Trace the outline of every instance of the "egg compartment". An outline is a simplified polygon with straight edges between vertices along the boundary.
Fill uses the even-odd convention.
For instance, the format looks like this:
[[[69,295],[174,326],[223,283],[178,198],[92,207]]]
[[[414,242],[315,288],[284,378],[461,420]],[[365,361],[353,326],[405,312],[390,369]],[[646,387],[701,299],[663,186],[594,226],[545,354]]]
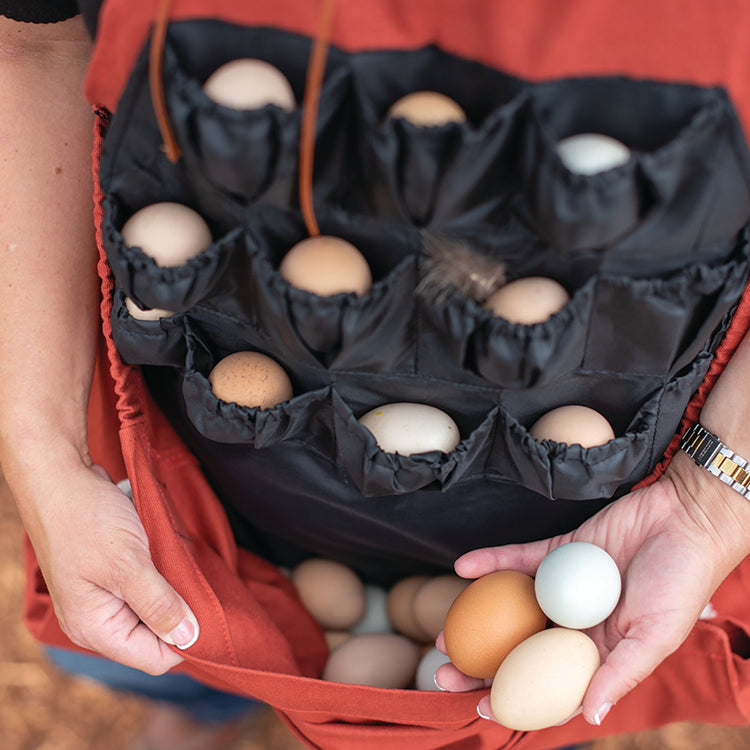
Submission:
[[[327,424],[331,422],[329,389],[325,387],[310,391],[299,392],[299,383],[294,383],[297,396],[270,409],[251,408],[220,400],[213,394],[208,378],[211,369],[223,357],[233,352],[227,351],[215,354],[204,341],[197,336],[192,326],[188,325],[186,333],[187,351],[182,391],[188,417],[200,434],[214,442],[245,444],[260,449],[290,440],[308,440],[317,444],[321,441],[330,445],[333,441],[326,437],[328,431]],[[240,346],[234,351],[240,351],[249,347]],[[293,380],[293,373],[287,372]]]
[[[671,376],[678,372],[698,355],[742,295],[750,272],[748,237],[745,229],[740,236],[734,253],[728,262],[714,264],[702,263],[687,265],[681,270],[665,276],[648,279],[608,276],[596,277],[582,367],[589,370],[620,371]]]
[[[523,192],[517,208],[534,231],[555,245],[568,250],[603,248],[618,255],[623,265],[638,262],[659,271],[679,268],[689,254],[694,262],[715,259],[710,253],[715,242],[732,238],[746,222],[750,205],[750,160],[740,124],[726,93],[722,89],[613,77],[553,80],[533,86],[529,93],[531,115],[525,135],[522,160]],[[555,150],[558,139],[585,132],[601,133],[616,138],[631,148],[631,159],[618,167],[591,175],[571,173]]]
[[[125,305],[125,293],[120,289],[115,289],[111,317],[113,341],[123,361],[129,364],[142,365],[162,365],[180,367],[184,364],[186,354],[185,339],[181,313],[155,320],[143,320],[132,316]]]
[[[480,389],[461,388],[446,382],[409,378],[383,378],[376,382],[347,374],[335,378],[332,391],[333,414],[338,460],[364,497],[375,497],[401,495],[423,489],[447,489],[462,479],[482,473],[494,432],[496,413],[496,405],[489,393]],[[365,413],[379,405],[397,402],[412,402],[436,406],[450,415],[458,426],[462,440],[451,453],[435,451],[406,455],[385,452],[379,448],[372,433],[357,420]]]
[[[322,234],[340,237],[352,243],[360,250],[372,271],[373,285],[369,292],[361,296],[351,293],[320,296],[292,286],[279,274],[278,267],[285,254],[298,242],[309,236],[299,217],[288,214],[283,222],[267,211],[251,224],[248,231],[260,251],[252,257],[247,293],[252,302],[259,327],[286,341],[289,355],[333,369],[355,369],[379,372],[403,368],[413,357],[414,333],[414,292],[417,276],[417,256],[421,247],[418,232],[410,227],[329,211],[320,213],[318,220]]]
[[[277,30],[240,27],[216,21],[206,21],[202,33],[222,44],[194,44],[194,33],[189,29],[182,31],[181,24],[171,24],[164,57],[165,90],[169,112],[187,169],[196,181],[207,180],[218,192],[230,194],[234,200],[245,204],[256,201],[283,206],[297,205],[297,172],[301,122],[301,107],[310,52],[310,39]],[[204,93],[203,84],[213,71],[230,60],[247,57],[259,58],[274,65],[288,78],[299,104],[294,111],[286,111],[275,105],[268,105],[260,109],[240,111],[216,103]],[[317,168],[324,173],[328,162],[340,164],[348,130],[346,106],[350,85],[348,72],[338,51],[331,49],[319,103],[316,132]]]
[[[343,206],[354,212],[402,220],[422,227],[440,224],[470,210],[476,220],[495,212],[509,194],[515,181],[520,114],[524,107],[523,84],[520,80],[476,62],[451,55],[433,45],[415,50],[365,52],[351,55],[349,62],[352,72],[357,124],[360,131],[351,141],[355,149],[347,164],[347,190],[342,195]],[[467,122],[452,122],[436,126],[418,126],[404,119],[387,117],[388,108],[403,95],[423,89],[445,94],[459,104],[467,114]]]
[[[545,321],[531,325],[508,322],[454,288],[439,300],[426,300],[424,305],[426,320],[421,330],[424,339],[419,349],[425,353],[419,358],[423,365],[425,357],[436,358],[436,352],[430,348],[429,342],[440,339],[443,343],[440,352],[441,357],[447,357],[454,366],[467,372],[477,374],[483,381],[505,388],[526,388],[549,383],[581,366],[586,345],[588,327],[594,297],[595,281],[591,279],[581,287],[571,292],[571,299],[564,308]]]
[[[180,266],[161,267],[138,247],[129,247],[124,241],[120,230],[131,213],[149,203],[136,206],[129,214],[115,196],[108,196],[104,202],[104,216],[102,224],[103,239],[108,259],[118,285],[142,308],[162,308],[179,312],[190,308],[208,295],[219,278],[229,270],[234,263],[241,263],[245,253],[247,238],[242,227],[236,227],[214,241],[203,251]],[[210,227],[215,233],[216,224]]]
[[[498,436],[488,463],[488,475],[497,474],[552,499],[591,500],[610,498],[624,493],[651,471],[659,460],[678,427],[686,406],[708,370],[712,355],[703,353],[681,374],[664,384],[653,378],[579,373],[553,386],[527,391],[504,391],[498,422]],[[548,440],[536,441],[527,428],[550,409],[567,404],[580,404],[596,409],[612,424],[616,437],[605,444],[586,448],[576,444],[568,445]]]

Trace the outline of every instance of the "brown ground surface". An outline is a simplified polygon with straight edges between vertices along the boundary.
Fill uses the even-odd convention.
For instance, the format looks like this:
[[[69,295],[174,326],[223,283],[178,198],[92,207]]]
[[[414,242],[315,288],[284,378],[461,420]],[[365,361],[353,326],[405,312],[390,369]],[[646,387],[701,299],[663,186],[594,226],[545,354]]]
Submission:
[[[114,694],[94,684],[71,680],[55,671],[45,660],[40,650],[20,621],[23,578],[21,563],[21,525],[0,475],[0,632],[0,749],[5,750],[128,750],[147,714],[147,706],[137,698]],[[747,750],[750,746],[750,729],[742,730],[677,723],[660,731],[608,738],[587,746],[586,750]],[[272,713],[268,712],[258,717],[230,750],[300,750],[302,746]]]

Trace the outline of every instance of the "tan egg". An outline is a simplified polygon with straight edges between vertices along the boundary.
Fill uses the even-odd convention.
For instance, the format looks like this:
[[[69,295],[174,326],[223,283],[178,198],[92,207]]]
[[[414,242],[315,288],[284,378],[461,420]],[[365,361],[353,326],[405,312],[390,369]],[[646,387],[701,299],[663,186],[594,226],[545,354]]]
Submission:
[[[458,427],[453,419],[441,409],[425,404],[396,402],[375,407],[357,420],[372,433],[379,447],[382,451],[406,456],[433,451],[449,453],[457,447],[461,439]]]
[[[217,363],[209,375],[209,382],[215,396],[220,400],[252,408],[269,409],[292,398],[293,392],[291,383],[284,369],[273,359],[259,352],[244,351],[234,353],[224,358]]]
[[[468,675],[480,678],[492,678],[504,659],[517,645],[530,636],[544,629],[548,620],[535,599],[534,580],[526,574],[512,570],[502,570],[484,576],[471,583],[454,601],[445,619],[444,634],[446,651],[457,668]]]
[[[325,631],[324,635],[329,651],[332,651],[339,646],[353,637],[351,632],[345,631]]]
[[[161,267],[172,267],[182,265],[206,249],[212,242],[211,232],[205,220],[194,210],[182,204],[171,202],[159,202],[147,206],[134,213],[124,224],[121,231],[123,240],[127,246],[138,247]]]
[[[391,118],[403,118],[415,125],[424,127],[444,125],[451,122],[463,123],[467,120],[466,112],[452,99],[441,93],[433,91],[417,91],[403,96],[393,104],[388,111],[387,116]]]
[[[559,628],[552,628],[531,636],[516,647],[501,664],[493,681],[490,697],[493,714],[502,725],[518,731],[532,731],[553,726],[567,719],[580,707],[587,688],[600,663],[599,651],[593,641],[581,631]]]
[[[348,684],[356,684],[389,689],[405,689],[413,682],[419,660],[419,649],[415,644],[403,635],[391,633],[354,636],[334,650],[330,655],[322,675],[323,680]]]
[[[554,409],[540,417],[530,428],[530,434],[536,441],[547,440],[570,445],[577,444],[587,448],[604,444],[615,438],[614,430],[605,417],[595,410],[588,407],[577,405],[566,405]]]
[[[434,577],[420,588],[414,599],[414,616],[419,625],[424,631],[430,640],[434,640],[443,628],[445,618],[453,603],[460,593],[468,587],[471,581],[450,574]]]
[[[313,557],[301,563],[293,570],[292,579],[301,601],[319,624],[326,630],[347,630],[355,625],[364,615],[366,603],[363,582],[349,567],[337,562]]]
[[[389,592],[386,604],[389,617],[395,629],[401,633],[418,642],[428,642],[432,639],[419,625],[414,614],[414,600],[421,586],[430,580],[430,576],[415,575],[403,579],[392,586]]]
[[[372,275],[368,264],[361,252],[351,243],[341,238],[327,235],[321,235],[303,240],[292,247],[283,258],[279,267],[279,274],[291,285],[319,296],[330,296],[342,293],[352,293],[361,296],[367,293],[372,285]]]
[[[631,157],[631,150],[620,141],[610,136],[598,133],[580,133],[561,139],[556,145],[557,152],[566,168],[570,171],[578,174],[591,175],[618,167],[626,163]]]
[[[204,83],[203,89],[207,96],[221,105],[238,110],[250,110],[262,108],[270,104],[292,112],[296,107],[296,99],[289,81],[279,69],[269,63],[258,59],[242,58],[228,62],[217,69]]]
[[[501,287],[487,299],[484,306],[496,315],[512,323],[531,325],[543,322],[562,309],[569,301],[569,295],[563,286],[552,279],[544,277],[525,277],[510,282]]]
[[[155,321],[161,318],[168,318],[176,315],[173,311],[157,308],[142,309],[136,305],[134,301],[129,297],[125,297],[124,302],[126,308],[130,316],[138,320],[151,321]]]

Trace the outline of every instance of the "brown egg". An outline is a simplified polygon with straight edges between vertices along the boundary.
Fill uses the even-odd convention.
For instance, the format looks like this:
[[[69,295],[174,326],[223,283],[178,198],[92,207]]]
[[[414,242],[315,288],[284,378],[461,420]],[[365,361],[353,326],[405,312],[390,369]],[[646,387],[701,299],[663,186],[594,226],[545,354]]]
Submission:
[[[351,569],[335,561],[313,558],[300,563],[293,571],[292,580],[296,587],[301,601],[320,625],[327,630],[346,630],[354,626],[364,615],[366,603],[363,583]]]
[[[325,631],[324,635],[329,651],[332,651],[339,646],[353,637],[351,633],[347,631]]]
[[[468,675],[480,678],[492,678],[502,662],[512,649],[531,635],[544,629],[548,620],[536,601],[533,578],[515,570],[502,570],[484,576],[474,581],[457,597],[446,616],[444,634],[446,651],[457,668]]]
[[[243,58],[231,61],[218,68],[205,82],[203,88],[207,96],[221,105],[238,110],[248,110],[259,109],[271,104],[288,111],[296,109],[296,99],[290,83],[280,70],[269,63],[259,59]]]
[[[467,116],[463,109],[451,98],[443,94],[433,91],[418,91],[406,95],[395,102],[388,111],[387,116],[391,118],[403,118],[409,120],[412,124],[423,127],[444,125],[450,122],[466,122]]]
[[[535,440],[551,440],[558,443],[571,444],[578,444],[586,448],[604,444],[615,438],[613,429],[605,417],[595,410],[588,407],[577,405],[565,405],[552,410],[538,419],[530,429],[530,433]]]
[[[493,714],[502,725],[518,731],[532,731],[553,726],[569,718],[580,706],[591,679],[600,665],[599,651],[593,641],[582,631],[560,628],[550,628],[531,636],[516,647],[500,666],[493,680],[490,697]]]
[[[395,584],[389,591],[386,604],[388,615],[394,628],[401,633],[418,642],[428,643],[431,639],[418,623],[414,614],[414,601],[417,593],[421,586],[430,580],[429,576],[414,575],[403,579]]]
[[[419,661],[419,648],[405,636],[392,633],[357,635],[343,643],[331,653],[322,675],[322,680],[350,684],[356,684],[389,689],[405,689],[412,683]]]
[[[361,296],[368,292],[372,284],[371,271],[364,257],[354,245],[342,238],[326,235],[322,235],[303,240],[295,245],[286,253],[279,267],[279,273],[291,285],[320,296],[330,296],[341,293],[353,293]]]
[[[510,322],[526,325],[531,325],[543,322],[562,309],[569,302],[569,295],[563,286],[554,280],[543,277],[526,277],[509,282],[501,287],[486,300],[485,307],[493,312],[493,314]]]
[[[155,261],[157,265],[164,267],[180,266],[207,248],[212,242],[211,232],[206,222],[197,212],[182,204],[171,202],[159,202],[147,206],[134,213],[123,225],[121,232],[124,243],[130,247],[138,247]]]
[[[234,353],[224,358],[217,363],[209,375],[209,380],[214,395],[221,400],[252,408],[269,409],[292,398],[293,392],[291,383],[283,368],[271,358],[259,352],[244,351]]]
[[[420,588],[414,599],[414,615],[417,622],[426,634],[430,640],[434,640],[443,628],[445,618],[453,602],[460,593],[469,586],[470,581],[451,574],[434,577]]]
[[[173,311],[158,308],[140,309],[131,298],[126,297],[124,301],[125,306],[130,316],[138,320],[151,321],[155,321],[161,318],[167,318],[176,315]]]

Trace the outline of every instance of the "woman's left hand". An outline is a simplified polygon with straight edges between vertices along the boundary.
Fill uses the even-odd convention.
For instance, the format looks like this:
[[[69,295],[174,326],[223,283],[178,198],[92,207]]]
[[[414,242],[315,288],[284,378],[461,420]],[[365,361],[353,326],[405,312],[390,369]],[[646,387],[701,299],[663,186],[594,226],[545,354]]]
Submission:
[[[686,455],[678,453],[661,479],[612,503],[571,533],[535,543],[480,549],[465,554],[454,563],[458,575],[474,579],[500,569],[516,569],[533,576],[545,555],[557,546],[574,541],[590,542],[604,548],[615,559],[624,581],[619,605],[606,621],[586,631],[599,647],[602,663],[588,687],[581,708],[588,722],[599,725],[614,704],[637,685],[682,644],[718,586],[750,550],[750,503],[696,465]],[[466,691],[489,686],[490,681],[467,677],[449,663],[438,669],[436,679],[441,688],[451,691]],[[480,714],[492,718],[488,697],[483,697],[478,707]],[[441,635],[437,646],[444,648]]]

